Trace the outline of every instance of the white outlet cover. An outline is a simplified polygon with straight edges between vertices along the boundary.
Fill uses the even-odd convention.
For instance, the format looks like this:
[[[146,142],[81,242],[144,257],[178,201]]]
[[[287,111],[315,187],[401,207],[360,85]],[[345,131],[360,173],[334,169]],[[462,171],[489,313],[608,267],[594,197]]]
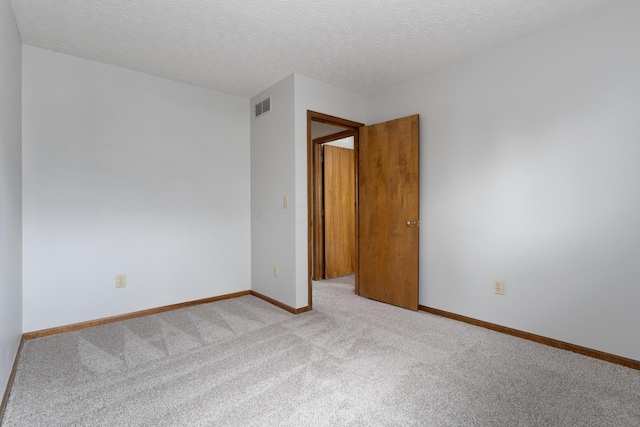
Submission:
[[[494,292],[495,294],[504,295],[505,288],[504,281],[502,280],[494,280]]]
[[[122,288],[126,287],[126,274],[120,274],[116,275],[116,288]]]

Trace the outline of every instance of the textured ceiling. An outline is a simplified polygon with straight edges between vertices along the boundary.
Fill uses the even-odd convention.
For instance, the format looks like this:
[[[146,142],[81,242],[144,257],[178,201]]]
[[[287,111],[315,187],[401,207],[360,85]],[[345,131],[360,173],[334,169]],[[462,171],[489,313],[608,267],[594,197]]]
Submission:
[[[254,96],[293,72],[297,72],[366,95],[491,47],[511,41],[542,28],[618,0],[269,0],[12,0],[23,43],[140,71],[241,96]]]

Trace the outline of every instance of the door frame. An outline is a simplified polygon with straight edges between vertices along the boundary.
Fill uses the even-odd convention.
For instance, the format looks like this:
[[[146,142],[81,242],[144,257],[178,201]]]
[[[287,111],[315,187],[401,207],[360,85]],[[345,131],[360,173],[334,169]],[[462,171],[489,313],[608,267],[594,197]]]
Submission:
[[[321,171],[318,163],[316,145],[353,135],[354,139],[354,147],[355,199],[355,221],[356,237],[355,260],[355,294],[359,293],[358,268],[358,247],[357,243],[358,223],[358,150],[359,130],[364,124],[317,112],[307,110],[307,162],[308,228],[308,307],[312,309],[312,273],[319,256],[313,257],[316,249],[315,243],[319,241],[321,231],[324,227],[320,228],[323,222],[321,214],[317,208],[320,192],[322,188]],[[345,131],[334,134],[327,137],[312,139],[312,122],[317,122],[345,128]],[[324,261],[324,254],[322,253],[322,261]]]
[[[326,243],[325,210],[324,199],[325,193],[324,170],[325,166],[324,155],[324,145],[334,141],[350,137],[355,137],[355,132],[353,129],[339,132],[329,135],[313,139],[313,175],[314,180],[313,187],[313,209],[312,216],[313,238],[312,269],[311,276],[312,280],[322,280],[326,275]],[[356,175],[354,169],[354,180]]]

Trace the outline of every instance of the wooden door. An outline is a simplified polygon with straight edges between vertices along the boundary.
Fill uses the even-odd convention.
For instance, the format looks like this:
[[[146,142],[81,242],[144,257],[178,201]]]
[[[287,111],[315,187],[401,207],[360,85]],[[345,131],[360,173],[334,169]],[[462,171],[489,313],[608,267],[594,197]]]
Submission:
[[[312,152],[312,158],[313,172],[311,176],[313,183],[310,192],[312,201],[310,205],[311,217],[312,218],[309,233],[312,238],[310,244],[310,253],[312,253],[311,268],[311,280],[322,280],[324,277],[324,224],[323,211],[324,207],[323,158],[323,145],[314,143],[309,147]]]
[[[325,257],[324,279],[355,273],[355,175],[354,150],[334,146],[324,145],[324,219]]]
[[[419,190],[419,115],[399,119],[360,128],[358,159],[358,272],[359,292],[361,296],[414,310],[418,310]]]

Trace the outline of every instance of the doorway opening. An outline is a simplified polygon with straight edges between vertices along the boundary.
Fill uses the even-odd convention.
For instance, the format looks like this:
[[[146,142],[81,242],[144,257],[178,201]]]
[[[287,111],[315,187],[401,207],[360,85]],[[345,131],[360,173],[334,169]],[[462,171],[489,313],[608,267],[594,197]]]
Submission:
[[[307,111],[308,166],[308,305],[312,309],[312,276],[319,277],[325,273],[320,260],[326,258],[320,242],[326,243],[321,226],[326,219],[320,208],[323,202],[321,165],[319,161],[321,151],[318,147],[330,140],[353,136],[354,140],[353,163],[355,204],[355,248],[355,279],[354,290],[357,295],[413,310],[418,310],[419,269],[419,115],[414,115],[366,126],[362,124],[319,113]],[[325,137],[313,138],[313,129],[316,123],[332,126]]]
[[[349,268],[349,263],[353,268],[357,292],[358,281],[356,233],[357,227],[357,175],[358,131],[364,124],[308,110],[307,114],[308,200],[308,272],[308,305],[312,308],[312,280],[321,280]],[[339,197],[334,197],[337,193],[332,190],[331,202],[325,206],[325,183],[334,189],[344,184],[345,174],[352,175],[346,185],[353,186],[345,195],[340,192]],[[350,154],[337,147],[326,150],[330,159],[324,158],[326,145],[343,140],[351,138],[353,146]],[[343,214],[338,214],[349,202],[353,204],[352,224],[349,226]],[[327,238],[326,232],[327,218],[330,227],[337,226],[340,230]],[[343,253],[335,253],[337,246],[350,252],[348,261]],[[325,165],[322,160],[329,161],[329,176],[325,175]],[[344,241],[350,241],[354,244],[345,248]],[[331,271],[327,271],[327,260],[331,265]],[[327,258],[327,248],[329,253]]]
[[[355,179],[354,142],[353,131],[348,131],[351,135],[341,138],[344,132],[319,138],[314,138],[314,146],[316,163],[315,174],[314,201],[318,201],[314,206],[314,212],[318,213],[317,220],[314,224],[314,246],[312,280],[319,280],[328,279],[355,273]]]

